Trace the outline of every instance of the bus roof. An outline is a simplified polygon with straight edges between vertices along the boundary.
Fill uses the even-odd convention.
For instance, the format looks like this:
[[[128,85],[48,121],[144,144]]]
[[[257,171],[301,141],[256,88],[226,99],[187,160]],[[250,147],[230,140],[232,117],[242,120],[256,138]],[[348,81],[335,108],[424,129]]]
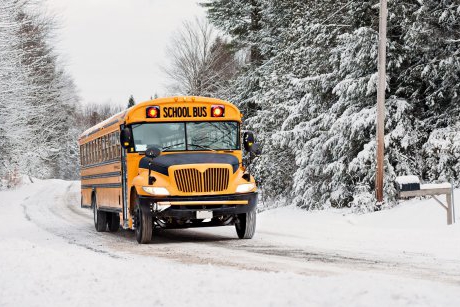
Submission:
[[[193,114],[188,118],[169,117],[169,119],[163,118],[151,120],[153,119],[146,119],[145,112],[146,108],[150,106],[171,106],[178,107],[216,105],[224,105],[228,111],[225,117],[217,119],[213,118],[207,118],[207,120],[231,120],[241,122],[242,115],[237,107],[231,103],[226,101],[214,98],[194,96],[176,96],[170,97],[160,98],[139,103],[128,109],[118,113],[109,118],[86,130],[80,135],[79,140],[86,138],[96,133],[113,125],[117,124],[119,125],[124,123],[128,124],[137,122],[179,120],[183,121],[198,120]],[[203,118],[197,118],[199,119],[203,120]]]

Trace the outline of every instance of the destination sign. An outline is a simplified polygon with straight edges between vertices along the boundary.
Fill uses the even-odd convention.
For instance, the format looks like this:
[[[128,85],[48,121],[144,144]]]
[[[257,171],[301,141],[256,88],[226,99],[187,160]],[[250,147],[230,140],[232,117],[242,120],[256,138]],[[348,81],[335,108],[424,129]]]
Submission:
[[[194,107],[188,106],[183,106],[179,107],[163,107],[162,110],[162,117],[167,118],[180,118],[201,117],[206,117],[208,116],[208,112],[207,107],[203,106],[204,107],[192,106]]]

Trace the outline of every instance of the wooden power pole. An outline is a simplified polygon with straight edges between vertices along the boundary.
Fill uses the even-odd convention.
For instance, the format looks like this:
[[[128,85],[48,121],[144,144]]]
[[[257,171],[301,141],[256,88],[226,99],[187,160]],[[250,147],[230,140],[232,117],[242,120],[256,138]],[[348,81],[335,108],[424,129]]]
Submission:
[[[388,12],[387,9],[387,0],[380,0],[380,9],[379,32],[378,61],[378,77],[377,100],[377,158],[376,179],[375,183],[376,193],[376,198],[378,203],[383,202],[383,188],[384,166],[384,130],[385,108],[386,75],[386,63],[387,19]]]

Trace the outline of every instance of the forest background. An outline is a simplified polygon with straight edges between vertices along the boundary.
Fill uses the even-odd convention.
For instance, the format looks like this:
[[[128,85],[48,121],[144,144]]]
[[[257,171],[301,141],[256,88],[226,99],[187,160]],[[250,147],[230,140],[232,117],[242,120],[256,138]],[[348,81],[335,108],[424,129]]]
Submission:
[[[351,206],[361,211],[374,207],[375,139],[378,21],[379,11],[378,1],[350,0],[287,0],[283,1],[267,0],[211,0],[200,3],[207,11],[207,22],[187,22],[172,40],[172,45],[180,41],[184,45],[183,53],[170,52],[170,63],[163,68],[171,78],[170,94],[211,96],[231,101],[241,108],[245,116],[245,129],[255,130],[264,153],[255,162],[254,173],[270,203],[296,205],[306,209]],[[385,146],[385,187],[386,205],[392,205],[395,194],[393,182],[397,175],[414,174],[427,181],[459,181],[460,171],[459,103],[460,55],[460,7],[458,1],[451,0],[389,1]],[[84,129],[118,111],[121,107],[108,105],[81,105],[76,87],[53,46],[54,19],[41,13],[37,3],[26,0],[0,0],[0,174],[2,189],[9,185],[7,178],[19,173],[41,178],[78,179],[78,148],[76,140]],[[184,65],[183,58],[194,56],[193,64]]]

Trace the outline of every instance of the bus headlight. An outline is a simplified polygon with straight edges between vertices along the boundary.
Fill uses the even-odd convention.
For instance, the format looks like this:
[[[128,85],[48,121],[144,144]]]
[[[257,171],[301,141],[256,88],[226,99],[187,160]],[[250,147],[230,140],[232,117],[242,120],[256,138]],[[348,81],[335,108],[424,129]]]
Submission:
[[[236,193],[245,193],[249,192],[255,188],[255,184],[253,183],[246,183],[238,185],[236,189]]]
[[[148,193],[153,195],[164,196],[170,195],[169,191],[166,188],[162,187],[143,187],[143,190]]]

